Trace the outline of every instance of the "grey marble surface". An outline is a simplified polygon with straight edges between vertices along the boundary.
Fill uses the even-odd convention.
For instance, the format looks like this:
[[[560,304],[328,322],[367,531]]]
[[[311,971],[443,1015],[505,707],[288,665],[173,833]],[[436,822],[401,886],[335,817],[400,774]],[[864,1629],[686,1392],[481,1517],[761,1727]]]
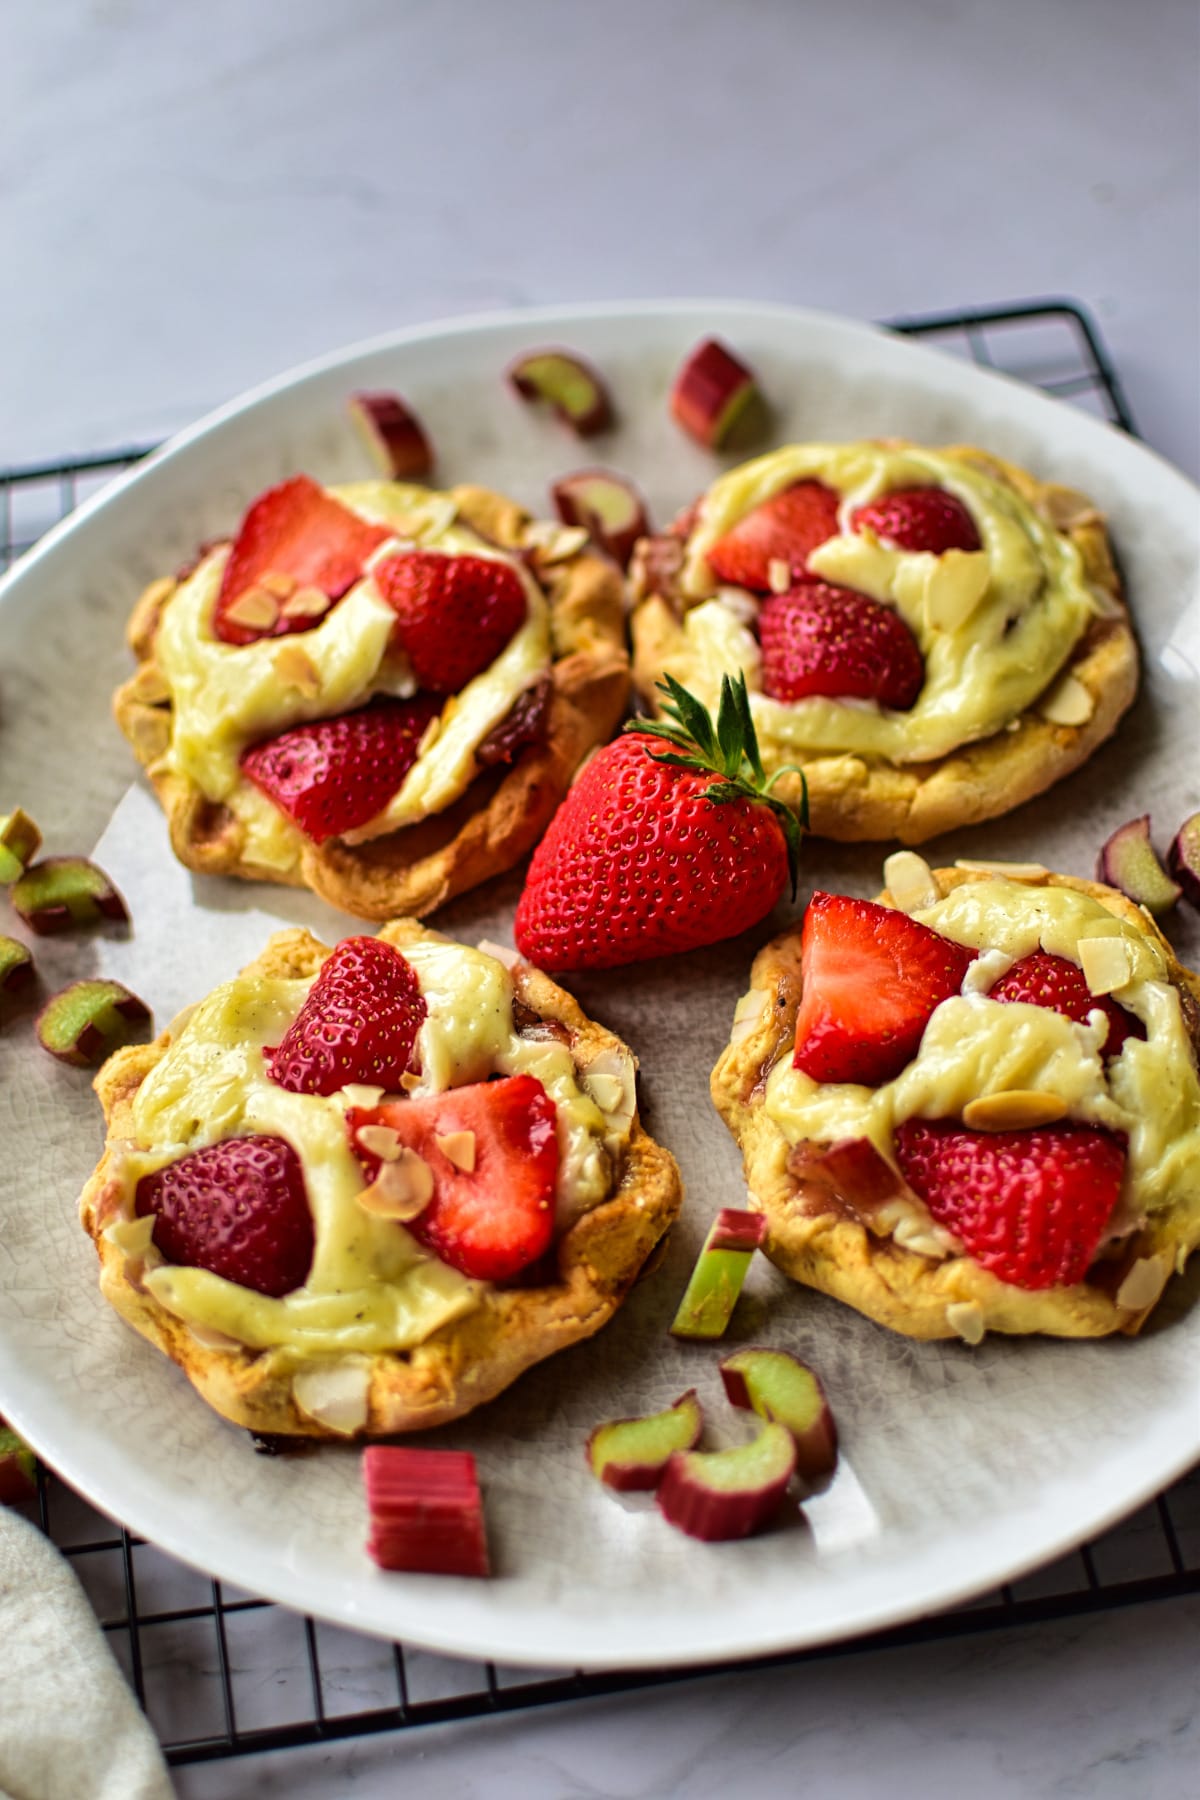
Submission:
[[[424,317],[551,299],[704,292],[795,300],[873,318],[1056,291],[1077,295],[1097,312],[1148,440],[1194,475],[1200,471],[1197,17],[1190,0],[1011,0],[1003,7],[963,0],[844,0],[821,8],[771,0],[616,0],[588,9],[565,0],[348,0],[56,1],[7,11],[0,74],[0,198],[6,278],[0,285],[0,462],[27,461],[159,435],[250,382],[333,345]],[[914,1650],[880,1652],[562,1710],[178,1773],[181,1795],[486,1795],[835,1794],[841,1796],[1185,1795],[1195,1770],[1195,1602],[1174,1603]],[[185,1640],[172,1646],[158,1676],[165,1716],[186,1714],[204,1670]],[[295,1651],[281,1614],[275,1667],[262,1667],[262,1706],[295,1681]]]

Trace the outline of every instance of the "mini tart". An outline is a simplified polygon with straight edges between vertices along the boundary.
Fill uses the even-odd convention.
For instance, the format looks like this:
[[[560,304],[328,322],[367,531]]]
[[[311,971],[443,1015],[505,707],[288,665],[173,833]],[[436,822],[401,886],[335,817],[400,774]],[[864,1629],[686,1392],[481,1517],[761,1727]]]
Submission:
[[[615,1036],[585,1016],[573,999],[539,971],[517,960],[509,969],[488,953],[471,951],[408,920],[387,925],[379,936],[403,953],[441,948],[494,965],[485,976],[512,1016],[510,1043],[559,1060],[537,1066],[559,1085],[560,1185],[551,1253],[511,1285],[468,1280],[415,1243],[423,1315],[401,1349],[289,1341],[255,1348],[167,1309],[152,1292],[154,1271],[167,1268],[133,1213],[133,1194],[140,1174],[176,1159],[161,1143],[150,1149],[138,1133],[138,1092],[184,1038],[198,1009],[191,1009],[150,1045],[119,1052],[106,1063],[94,1082],[107,1119],[106,1151],[81,1196],[81,1219],[99,1252],[101,1291],[126,1321],[175,1361],[205,1400],[227,1419],[256,1433],[324,1437],[377,1436],[438,1426],[493,1398],[529,1366],[594,1333],[611,1317],[680,1210],[682,1191],[675,1160],[640,1127],[634,1093],[635,1058]],[[295,1012],[330,950],[302,929],[275,934],[229,992],[254,995],[245,982],[296,982]],[[197,1134],[176,1156],[248,1129],[226,1086],[195,1106],[208,1120],[221,1111],[223,1125],[196,1124]],[[571,1144],[587,1153],[571,1164],[587,1174],[573,1198],[565,1190],[561,1091],[572,1096]],[[356,1102],[352,1092],[342,1097],[288,1096],[290,1101],[325,1109]],[[311,1194],[313,1147],[295,1130],[287,1136],[305,1167]],[[190,1111],[194,1096],[183,1084],[177,1104]],[[449,1036],[431,1058],[444,1062]],[[232,1045],[255,1044],[234,1034]]]
[[[364,517],[395,527],[398,537],[418,547],[491,555],[506,553],[535,597],[544,597],[546,644],[542,662],[514,671],[506,698],[483,717],[478,734],[480,744],[503,725],[509,707],[541,680],[549,685],[544,729],[508,761],[486,767],[469,756],[459,787],[391,829],[374,826],[317,845],[244,778],[202,781],[180,753],[179,719],[164,626],[170,608],[187,604],[195,582],[216,591],[228,546],[206,546],[195,569],[150,584],[133,610],[126,635],[139,667],[114,696],[115,718],[160,797],[177,857],[198,872],[309,887],[335,907],[369,920],[426,915],[454,896],[511,867],[536,843],[588,751],[611,736],[626,707],[629,683],[621,574],[586,546],[581,533],[538,522],[513,502],[478,486],[460,486],[445,494],[396,483],[365,482],[329,491]],[[388,688],[384,674],[368,672],[338,704],[291,694],[287,710],[244,740],[273,735],[303,721],[345,713]],[[303,651],[315,633],[300,632],[278,641]],[[459,703],[454,695],[442,708],[443,723]],[[242,651],[224,645],[235,665]]]
[[[668,673],[711,704],[723,673],[745,667],[767,772],[792,764],[804,769],[813,832],[840,841],[895,839],[913,845],[950,829],[1001,815],[1075,770],[1112,732],[1135,695],[1138,667],[1136,644],[1100,512],[1084,497],[970,446],[936,450],[893,440],[853,444],[791,446],[730,471],[663,537],[642,541],[632,569],[634,682],[646,704],[657,705],[656,684]],[[890,712],[869,702],[812,698],[787,705],[762,694],[754,623],[760,598],[741,588],[719,588],[704,551],[751,509],[800,479],[820,479],[839,492],[842,534],[812,553],[809,573],[894,606],[914,633],[926,664],[926,684],[909,712]],[[975,521],[984,548],[936,557],[887,549],[873,536],[850,531],[851,512],[897,488],[939,486],[963,502]],[[784,774],[775,792],[794,805],[801,799],[799,777]]]
[[[800,925],[791,928],[764,947],[752,964],[750,991],[739,1004],[731,1040],[712,1073],[711,1092],[717,1109],[742,1148],[751,1206],[767,1216],[766,1254],[789,1277],[831,1295],[893,1330],[918,1339],[960,1338],[976,1344],[986,1332],[1084,1337],[1138,1333],[1167,1283],[1200,1241],[1200,1091],[1196,1071],[1200,1042],[1200,980],[1181,966],[1148,914],[1114,889],[1029,866],[1020,880],[998,880],[993,871],[953,868],[927,872],[944,899],[969,884],[992,882],[999,900],[1058,890],[1084,896],[1118,920],[1128,943],[1141,945],[1162,979],[1136,981],[1113,996],[1138,1012],[1137,995],[1153,988],[1157,1019],[1169,1022],[1174,1059],[1130,1088],[1152,1129],[1167,1121],[1166,1105],[1177,1107],[1186,1126],[1158,1167],[1170,1169],[1145,1211],[1129,1200],[1129,1172],[1118,1209],[1124,1228],[1078,1284],[1028,1291],[1000,1279],[972,1259],[913,1196],[911,1205],[899,1204],[876,1230],[868,1229],[853,1204],[803,1176],[806,1159],[854,1131],[823,1132],[830,1114],[823,1102],[874,1094],[865,1088],[808,1083],[809,1099],[789,1111],[775,1100],[790,1071],[800,991]],[[947,1064],[969,1068],[970,1040],[960,1035],[947,1049]],[[924,923],[939,927],[935,909],[907,907]],[[894,1165],[889,1128],[873,1140]],[[923,1056],[938,1015],[935,1010],[918,1056]],[[941,1113],[921,1116],[957,1116],[952,1100]],[[991,905],[991,890],[979,890],[984,905]],[[880,902],[897,904],[886,889]],[[1048,947],[1066,953],[1061,939]],[[1101,1086],[1107,1096],[1112,1068]],[[1112,1063],[1125,1062],[1130,1045]]]

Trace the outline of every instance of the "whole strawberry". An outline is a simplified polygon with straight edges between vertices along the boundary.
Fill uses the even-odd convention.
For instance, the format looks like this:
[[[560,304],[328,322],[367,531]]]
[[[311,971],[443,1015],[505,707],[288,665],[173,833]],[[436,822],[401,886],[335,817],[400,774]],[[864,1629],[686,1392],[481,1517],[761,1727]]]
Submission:
[[[790,809],[772,797],[759,752],[744,679],[723,678],[716,727],[704,706],[669,676],[664,683],[666,722],[637,721],[586,764],[534,854],[515,918],[515,942],[523,955],[548,970],[610,967],[697,948],[740,933],[762,920],[779,899],[790,878],[793,892],[801,823]]]

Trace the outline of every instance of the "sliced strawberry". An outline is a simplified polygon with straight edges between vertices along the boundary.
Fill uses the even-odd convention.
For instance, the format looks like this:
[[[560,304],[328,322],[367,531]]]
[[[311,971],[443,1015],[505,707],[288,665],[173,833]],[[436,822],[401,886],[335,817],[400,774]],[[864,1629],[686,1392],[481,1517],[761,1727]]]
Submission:
[[[231,551],[216,603],[213,626],[217,638],[236,646],[313,627],[321,618],[320,595],[330,607],[361,577],[367,557],[390,536],[387,530],[364,520],[303,474],[290,479],[265,492],[248,508]],[[295,611],[287,604],[297,593],[306,595]]]
[[[438,701],[420,693],[410,700],[378,699],[359,711],[304,723],[246,749],[240,758],[242,772],[317,845],[369,822],[384,809],[415,762],[423,735],[440,710]]]
[[[314,1236],[302,1165],[290,1143],[273,1136],[250,1136],[225,1140],[197,1151],[142,1178],[136,1187],[135,1210],[139,1216],[156,1215],[152,1242],[169,1263],[206,1270],[240,1286],[277,1299],[304,1284],[313,1258]]]
[[[771,590],[771,563],[783,561],[794,576],[804,573],[810,552],[838,533],[839,495],[818,480],[802,480],[781,491],[749,512],[714,544],[707,554],[707,561],[719,580],[765,593]]]
[[[924,663],[915,638],[897,612],[853,590],[810,579],[768,599],[761,608],[758,624],[763,656],[763,689],[769,697],[789,703],[812,695],[870,699],[895,710],[906,710],[914,704],[924,682]]]
[[[1020,959],[993,986],[987,997],[1000,1002],[1023,1002],[1051,1009],[1079,1023],[1085,1023],[1090,1012],[1100,1010],[1108,1022],[1108,1032],[1103,1049],[1106,1057],[1118,1054],[1128,1038],[1145,1039],[1146,1032],[1141,1021],[1109,996],[1092,996],[1081,969],[1066,958],[1040,951]]]
[[[1083,1280],[1121,1192],[1126,1152],[1121,1138],[1097,1128],[1070,1123],[1002,1133],[972,1132],[952,1120],[930,1121],[911,1118],[896,1131],[895,1150],[907,1182],[924,1200],[934,1218],[959,1236],[968,1254],[1002,1280],[1030,1291]]]
[[[815,893],[805,915],[801,943],[802,989],[795,1040],[794,1065],[816,1081],[880,1085],[896,1077],[914,1056],[934,1008],[958,993],[973,954],[898,910],[848,896]]]
[[[512,566],[490,558],[412,551],[382,561],[373,571],[377,586],[398,617],[396,633],[421,687],[436,693],[457,693],[494,661],[526,618],[527,600],[520,580]]]
[[[980,536],[970,512],[958,498],[938,487],[917,487],[895,490],[855,510],[852,519],[853,530],[871,529],[884,542],[902,550],[942,554],[950,550],[973,552],[981,548]]]
[[[434,1190],[430,1203],[408,1228],[443,1260],[471,1278],[496,1281],[509,1279],[541,1257],[552,1241],[558,1156],[555,1106],[540,1082],[528,1074],[450,1089],[435,1095],[348,1111],[347,1118],[356,1152],[371,1182],[379,1172],[380,1159],[357,1139],[358,1130],[367,1125],[388,1125],[402,1144],[422,1157],[433,1172]]]
[[[353,1082],[399,1091],[403,1075],[413,1067],[414,1042],[428,1012],[415,971],[398,950],[376,938],[358,936],[342,940],[322,966],[301,1009],[278,1046],[269,1053],[268,1072],[272,1080],[290,1092],[328,1095]]]

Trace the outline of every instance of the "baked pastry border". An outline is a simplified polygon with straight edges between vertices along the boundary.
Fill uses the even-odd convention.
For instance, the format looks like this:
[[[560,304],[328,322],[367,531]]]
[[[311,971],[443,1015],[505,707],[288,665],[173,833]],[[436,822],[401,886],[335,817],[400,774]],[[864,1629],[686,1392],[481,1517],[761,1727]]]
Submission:
[[[547,596],[552,648],[552,687],[545,740],[523,749],[506,770],[481,774],[447,812],[355,847],[334,839],[320,846],[306,840],[298,869],[287,873],[255,863],[244,855],[245,829],[230,809],[207,799],[195,783],[164,766],[172,729],[171,691],[154,655],[159,618],[177,582],[158,580],[143,593],[131,616],[126,635],[139,667],[114,695],[114,717],[152,783],[166,814],[173,848],[181,863],[196,872],[308,887],[332,905],[367,920],[424,915],[517,862],[539,839],[586,754],[612,734],[625,711],[629,688],[623,583],[617,567],[588,548],[549,565],[538,559],[534,518],[516,503],[479,486],[450,489],[461,520],[501,548],[522,552]]]
[[[766,1214],[769,1229],[763,1250],[786,1275],[844,1302],[888,1328],[921,1340],[963,1336],[947,1319],[947,1306],[974,1304],[984,1330],[1001,1333],[1093,1337],[1114,1333],[1136,1335],[1159,1299],[1139,1308],[1118,1306],[1115,1297],[1121,1265],[1114,1265],[1113,1292],[1089,1282],[1029,1292],[1001,1280],[964,1255],[935,1261],[873,1234],[857,1219],[831,1208],[829,1190],[804,1181],[791,1164],[791,1146],[762,1103],[766,1074],[793,1046],[800,993],[800,923],[768,942],[752,964],[750,985],[770,996],[753,1028],[741,1042],[727,1046],[714,1068],[710,1085],[714,1105],[742,1149],[751,1207]],[[1170,981],[1180,994],[1185,1026],[1200,1056],[1200,979],[1180,964],[1151,916],[1115,890],[1092,881],[1049,873],[1042,879],[1021,882],[1025,886],[1061,886],[1090,895],[1155,941],[1164,952]],[[1156,1211],[1136,1237],[1137,1257],[1165,1257],[1173,1273],[1200,1242],[1200,1204],[1177,1202]],[[944,894],[967,881],[989,879],[987,873],[941,868],[933,872]]]
[[[357,1436],[371,1437],[430,1428],[453,1420],[500,1393],[525,1369],[598,1331],[616,1311],[646,1260],[677,1218],[682,1200],[681,1178],[673,1157],[645,1133],[635,1112],[616,1188],[608,1199],[581,1216],[555,1243],[559,1281],[544,1287],[486,1287],[478,1308],[445,1325],[412,1349],[351,1358],[370,1362],[367,1422]],[[94,1083],[107,1120],[106,1151],[80,1197],[80,1216],[99,1253],[101,1291],[123,1319],[177,1364],[205,1400],[226,1419],[257,1433],[345,1439],[299,1408],[292,1393],[292,1372],[332,1358],[302,1360],[284,1348],[212,1350],[136,1283],[122,1252],[102,1234],[118,1215],[123,1191],[119,1160],[132,1135],[134,1096],[174,1041],[169,1027],[153,1043],[119,1051],[103,1065]],[[602,1052],[625,1047],[615,1035],[587,1017],[571,996],[530,965],[518,963],[512,971],[517,999],[542,1019],[566,1026],[576,1067],[583,1071]],[[312,976],[331,951],[302,929],[278,932],[244,973],[280,978]],[[397,921],[378,934],[400,950],[416,942],[448,940],[410,921]]]

